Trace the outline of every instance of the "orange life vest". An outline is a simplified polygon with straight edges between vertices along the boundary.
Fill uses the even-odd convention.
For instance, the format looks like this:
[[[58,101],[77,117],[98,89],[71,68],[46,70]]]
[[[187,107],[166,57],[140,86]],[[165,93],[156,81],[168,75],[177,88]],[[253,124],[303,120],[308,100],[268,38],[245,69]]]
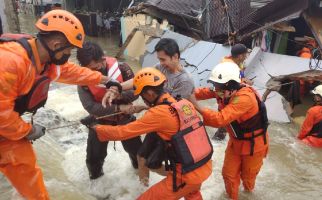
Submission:
[[[21,116],[24,112],[28,112],[35,113],[39,108],[44,106],[47,100],[48,96],[49,87],[51,80],[45,75],[44,74],[46,70],[46,66],[45,69],[41,74],[37,74],[35,80],[31,89],[26,95],[21,96],[16,99],[15,104],[14,110],[20,114]],[[35,63],[34,57],[32,51],[32,49],[27,39],[31,39],[32,37],[31,35],[23,34],[19,34],[5,33],[7,34],[2,34],[0,38],[0,42],[18,42],[26,51],[34,66],[36,66]]]
[[[169,167],[173,172],[173,191],[177,191],[177,190],[185,185],[185,183],[180,184],[182,185],[177,186],[176,177],[176,168],[175,163],[180,163],[182,167],[181,172],[183,174],[190,172],[202,166],[208,162],[211,158],[213,153],[213,147],[211,143],[205,128],[201,120],[192,104],[187,100],[183,99],[173,103],[165,102],[164,104],[170,105],[174,112],[178,114],[180,125],[179,131],[174,135],[172,137],[169,143],[168,155],[169,159],[171,165],[166,164],[169,171]]]
[[[246,140],[250,141],[251,148],[250,153],[250,155],[253,155],[254,151],[255,142],[254,140],[256,137],[263,136],[264,142],[266,145],[267,141],[266,135],[269,123],[267,115],[267,112],[265,104],[260,98],[256,91],[251,87],[250,87],[255,94],[258,108],[259,108],[258,113],[251,117],[247,120],[241,123],[238,123],[237,120],[231,122],[230,126],[233,132],[235,138],[239,140]],[[245,135],[249,133],[251,133],[251,137],[246,137]],[[263,130],[259,133],[255,134],[256,131],[261,129]]]
[[[118,63],[116,58],[110,57],[105,57],[106,63],[106,67],[108,68],[108,72],[107,76],[112,79],[119,81],[120,83],[123,82],[123,79],[120,68],[119,67],[119,63]],[[105,87],[97,86],[88,86],[89,89],[92,94],[93,95],[96,102],[101,102],[106,92],[106,88]]]

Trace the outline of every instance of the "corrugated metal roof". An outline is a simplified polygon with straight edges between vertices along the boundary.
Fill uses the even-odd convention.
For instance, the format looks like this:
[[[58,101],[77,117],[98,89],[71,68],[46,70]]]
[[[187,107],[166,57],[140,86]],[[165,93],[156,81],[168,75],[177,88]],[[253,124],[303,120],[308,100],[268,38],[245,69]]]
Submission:
[[[165,18],[171,23],[182,28],[190,31],[193,29],[200,34],[202,38],[207,39],[222,36],[227,36],[227,34],[233,30],[238,30],[247,25],[243,18],[251,12],[250,4],[250,0],[225,0],[228,7],[228,14],[232,22],[232,28],[228,22],[228,18],[221,0],[147,0],[146,5],[149,9],[145,10],[148,14]]]
[[[251,0],[251,7],[255,9],[257,9],[267,5],[269,3],[275,0]]]
[[[291,17],[298,17],[303,10],[307,9],[309,4],[309,0],[275,0],[263,7],[255,11],[245,18],[246,23],[247,21],[247,26],[243,27],[238,34],[242,39],[246,35],[248,35],[255,31],[259,30],[268,24],[271,25],[270,26],[282,21],[291,19]]]

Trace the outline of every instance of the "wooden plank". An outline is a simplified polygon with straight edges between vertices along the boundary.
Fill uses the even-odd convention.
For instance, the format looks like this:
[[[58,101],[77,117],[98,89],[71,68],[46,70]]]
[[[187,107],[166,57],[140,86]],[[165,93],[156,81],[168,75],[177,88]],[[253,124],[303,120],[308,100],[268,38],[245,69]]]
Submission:
[[[120,58],[123,54],[124,51],[127,47],[133,38],[135,34],[138,30],[138,28],[134,28],[128,36],[126,40],[119,51],[115,57],[118,58]]]

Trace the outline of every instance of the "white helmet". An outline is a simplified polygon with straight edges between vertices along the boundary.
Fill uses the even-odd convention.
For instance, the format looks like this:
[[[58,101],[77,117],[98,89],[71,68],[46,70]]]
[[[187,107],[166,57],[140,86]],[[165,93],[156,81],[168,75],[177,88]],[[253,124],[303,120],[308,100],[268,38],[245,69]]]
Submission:
[[[220,83],[226,83],[230,81],[231,80],[233,80],[239,83],[241,82],[240,74],[240,70],[237,64],[236,64],[232,62],[224,62],[215,66],[210,75],[209,80],[213,82]]]
[[[312,93],[316,95],[320,95],[322,98],[322,85],[320,85],[316,87],[315,86],[314,90],[311,91]]]

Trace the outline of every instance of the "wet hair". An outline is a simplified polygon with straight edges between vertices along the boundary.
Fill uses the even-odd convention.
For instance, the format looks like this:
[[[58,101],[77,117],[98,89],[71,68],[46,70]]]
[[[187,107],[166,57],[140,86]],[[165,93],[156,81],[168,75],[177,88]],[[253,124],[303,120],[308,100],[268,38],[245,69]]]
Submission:
[[[147,90],[151,90],[157,94],[158,95],[160,95],[164,93],[164,83],[160,84],[162,85],[156,86],[146,86],[143,88],[141,93],[145,93]]]
[[[242,54],[247,53],[247,47],[243,44],[239,44],[241,43],[237,44],[236,44],[232,47],[231,52],[232,57],[236,58],[237,57]]]
[[[97,44],[93,42],[88,42],[90,41],[83,43],[83,48],[80,49],[79,47],[77,50],[77,56],[76,56],[81,66],[86,66],[92,61],[100,61],[104,55],[102,48]]]
[[[233,80],[231,80],[226,83],[220,83],[212,82],[211,80],[211,82],[214,86],[220,88],[218,89],[232,91],[241,89],[242,85],[241,87],[241,84]]]
[[[178,54],[179,59],[180,58],[180,54],[179,47],[177,43],[174,39],[167,38],[163,38],[156,44],[155,49],[155,51],[159,52],[160,51],[164,51],[166,55],[172,57],[176,54]]]

